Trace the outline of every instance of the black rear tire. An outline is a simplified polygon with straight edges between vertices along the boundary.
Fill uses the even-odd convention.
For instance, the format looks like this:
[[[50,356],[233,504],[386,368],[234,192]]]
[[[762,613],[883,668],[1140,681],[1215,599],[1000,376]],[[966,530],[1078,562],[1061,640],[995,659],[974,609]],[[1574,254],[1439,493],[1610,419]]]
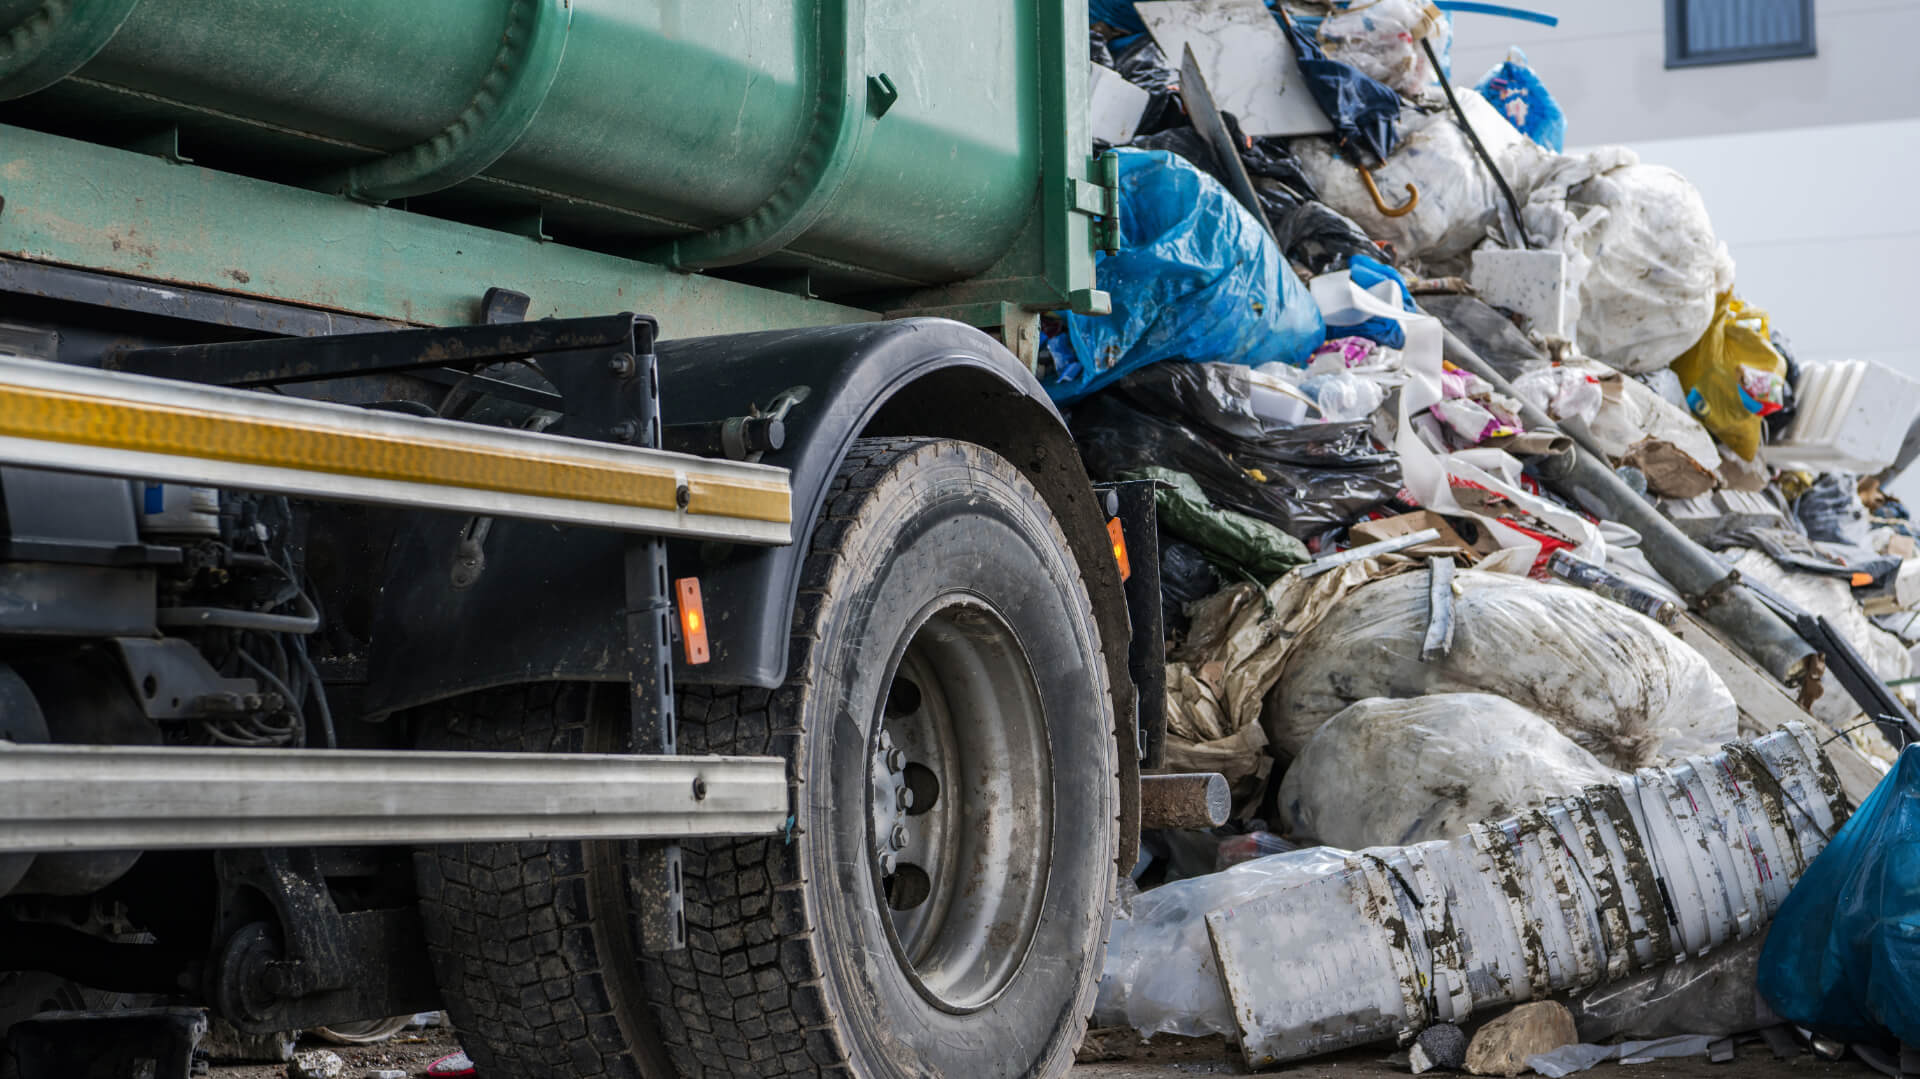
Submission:
[[[861,440],[840,471],[813,537],[795,614],[788,683],[779,690],[685,691],[678,721],[682,753],[781,754],[793,762],[795,818],[790,836],[689,843],[685,855],[689,948],[666,956],[649,981],[672,1058],[683,1076],[1054,1076],[1067,1070],[1091,1009],[1104,952],[1118,843],[1118,758],[1101,645],[1079,568],[1046,502],[1013,465],[984,448],[949,440]],[[914,731],[884,717],[907,709],[895,688],[910,668],[929,693],[939,681],[964,719],[945,763],[977,766],[987,801],[1017,790],[1013,805],[964,805],[968,780],[944,794],[955,828],[962,880],[924,882],[956,925],[972,889],[1002,894],[985,938],[971,938],[964,926],[916,924],[888,907],[893,881],[876,862],[876,750],[883,726],[907,745]],[[1045,763],[975,758],[1022,744],[1019,695],[993,696],[1009,666],[977,678],[956,668],[990,665],[1008,650],[1024,653]],[[953,641],[997,635],[1001,646],[954,650]],[[1003,732],[965,745],[971,724]],[[1004,835],[1010,842],[971,842],[975,833]]]

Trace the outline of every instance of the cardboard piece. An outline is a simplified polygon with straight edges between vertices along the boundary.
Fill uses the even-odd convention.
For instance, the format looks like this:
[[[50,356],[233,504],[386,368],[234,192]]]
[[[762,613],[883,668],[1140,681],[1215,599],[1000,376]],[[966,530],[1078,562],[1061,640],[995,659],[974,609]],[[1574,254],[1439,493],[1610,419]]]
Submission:
[[[1483,536],[1478,544],[1468,543],[1441,515],[1428,510],[1420,510],[1377,520],[1364,521],[1353,525],[1348,532],[1353,546],[1383,541],[1427,529],[1434,529],[1440,533],[1440,538],[1397,553],[1411,556],[1429,556],[1439,554],[1452,554],[1464,557],[1470,564],[1499,549],[1491,537]]]

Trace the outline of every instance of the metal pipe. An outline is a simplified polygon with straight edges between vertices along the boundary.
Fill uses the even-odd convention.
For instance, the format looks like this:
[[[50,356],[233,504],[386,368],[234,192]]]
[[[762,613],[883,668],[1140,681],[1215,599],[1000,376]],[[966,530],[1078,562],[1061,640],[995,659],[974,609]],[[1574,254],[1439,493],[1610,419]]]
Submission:
[[[671,838],[778,833],[789,818],[786,764],[781,758],[266,749],[0,744],[0,853],[378,844],[419,844],[603,838]]]
[[[1140,783],[1141,827],[1146,828],[1175,828],[1204,829],[1217,827],[1225,823],[1231,811],[1230,791],[1224,776],[1218,773],[1194,773],[1142,776]]]
[[[1592,445],[1592,437],[1581,424],[1574,447],[1566,453],[1541,457],[1540,478],[1560,494],[1588,511],[1631,527],[1642,536],[1642,548],[1653,567],[1679,590],[1690,606],[1729,636],[1745,653],[1785,685],[1796,685],[1808,675],[1818,653],[1740,581],[1716,556],[1697,544],[1624,483]],[[1498,391],[1521,402],[1521,418],[1530,430],[1563,432],[1546,414],[1523,398],[1500,373],[1449,330],[1444,337],[1444,358],[1488,381]]]

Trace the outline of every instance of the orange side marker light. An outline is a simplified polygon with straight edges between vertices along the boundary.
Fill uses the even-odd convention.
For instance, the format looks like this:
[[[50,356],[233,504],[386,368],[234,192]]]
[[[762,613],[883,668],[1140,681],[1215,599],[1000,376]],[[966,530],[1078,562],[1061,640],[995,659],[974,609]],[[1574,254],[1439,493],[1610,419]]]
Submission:
[[[1109,519],[1107,529],[1112,549],[1121,578],[1123,582],[1130,578],[1131,570],[1122,523],[1119,517]]]
[[[688,577],[675,580],[675,588],[683,639],[686,662],[690,665],[702,665],[710,660],[710,651],[700,585],[697,577]]]

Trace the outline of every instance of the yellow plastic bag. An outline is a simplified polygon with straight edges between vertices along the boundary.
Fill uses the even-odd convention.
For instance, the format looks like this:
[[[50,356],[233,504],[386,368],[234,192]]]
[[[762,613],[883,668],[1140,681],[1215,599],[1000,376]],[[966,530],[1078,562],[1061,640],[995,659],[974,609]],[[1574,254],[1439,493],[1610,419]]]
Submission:
[[[1670,365],[1684,388],[1692,414],[1729,449],[1748,461],[1754,459],[1762,438],[1764,416],[1784,406],[1788,365],[1770,343],[1768,320],[1764,312],[1746,305],[1728,293],[1719,297],[1712,322],[1702,338]]]

